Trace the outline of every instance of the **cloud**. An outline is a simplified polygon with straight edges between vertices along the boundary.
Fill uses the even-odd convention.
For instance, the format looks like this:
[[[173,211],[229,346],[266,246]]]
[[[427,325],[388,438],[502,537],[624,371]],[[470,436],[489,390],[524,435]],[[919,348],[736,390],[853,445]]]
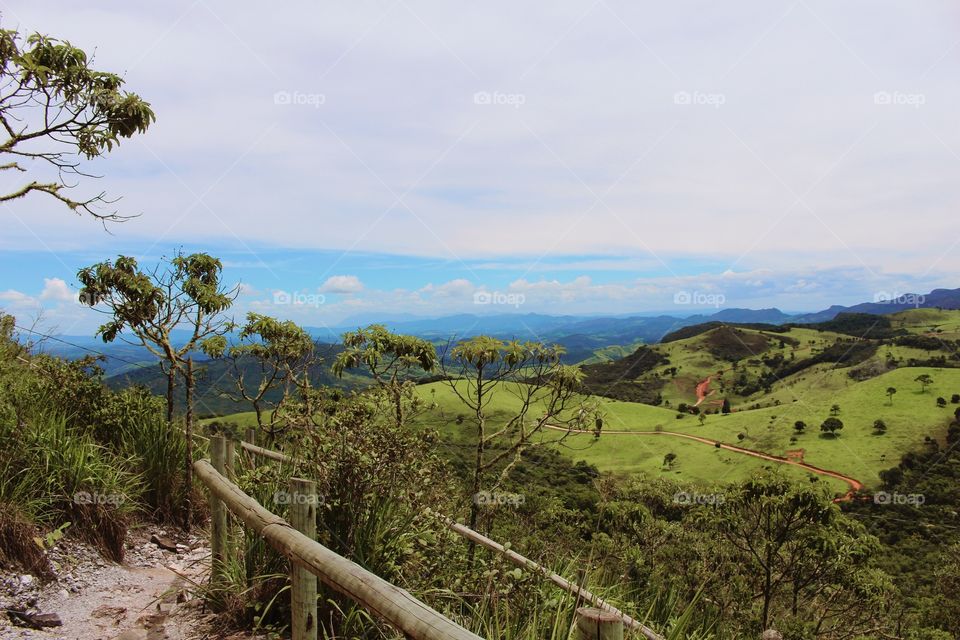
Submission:
[[[432,283],[430,283],[420,289],[418,293],[428,294],[434,298],[451,298],[466,297],[472,295],[475,290],[474,286],[468,279],[458,278],[436,286]]]
[[[237,286],[237,296],[256,296],[260,295],[259,290],[249,284],[241,282]]]
[[[322,292],[326,293],[349,294],[355,294],[361,292],[364,288],[362,283],[358,277],[353,275],[335,275],[327,279],[319,289]]]
[[[132,3],[111,3],[111,11],[93,14],[81,4],[56,9],[30,0],[10,0],[4,5],[22,28],[55,34],[97,53],[97,66],[126,73],[127,86],[152,102],[159,118],[149,132],[110,154],[97,168],[109,195],[124,195],[122,210],[144,214],[123,228],[123,238],[214,243],[226,236],[254,247],[244,263],[279,272],[274,262],[255,260],[259,247],[307,247],[501,262],[511,256],[589,254],[598,266],[615,254],[655,266],[710,255],[748,267],[838,266],[861,263],[949,269],[960,267],[960,252],[952,248],[960,188],[954,177],[960,132],[954,125],[960,95],[954,84],[959,61],[951,55],[957,11],[941,2],[920,14],[904,3],[881,3],[866,13],[855,3],[826,3],[785,13],[777,4],[755,0],[706,10],[698,3],[665,3],[649,10],[625,2],[585,8],[574,2],[555,2],[541,12],[515,11],[503,0],[472,4],[465,15],[440,0],[423,0],[413,10],[384,13],[379,3],[329,6],[295,2],[278,11],[222,13],[228,5],[173,0],[163,13]],[[0,246],[81,247],[105,244],[100,226],[34,198],[11,203],[25,227],[6,230]],[[923,105],[876,102],[877,92],[924,94]],[[177,78],[170,70],[190,67],[197,73]],[[478,92],[492,96],[486,105],[474,100]],[[191,211],[173,220],[164,211]],[[252,174],[273,188],[259,190]],[[495,96],[523,96],[499,104]],[[145,52],[143,41],[163,44]]]
[[[40,300],[59,302],[64,302],[75,301],[77,298],[77,292],[71,290],[65,281],[59,278],[44,278],[44,287],[40,295]]]
[[[14,307],[23,307],[36,305],[37,301],[30,296],[19,291],[11,289],[4,291],[0,291],[0,303],[4,303]]]

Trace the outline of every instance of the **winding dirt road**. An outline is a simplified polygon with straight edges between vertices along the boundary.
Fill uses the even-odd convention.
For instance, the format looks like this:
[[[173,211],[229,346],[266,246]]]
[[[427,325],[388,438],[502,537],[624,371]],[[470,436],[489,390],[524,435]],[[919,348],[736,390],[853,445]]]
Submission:
[[[603,433],[609,435],[663,435],[688,439],[722,449],[778,463],[799,467],[818,475],[835,478],[845,482],[851,489],[836,501],[846,501],[852,499],[853,495],[864,487],[863,483],[851,477],[806,463],[746,448],[728,444],[712,439],[679,432],[665,431],[610,431],[604,430]],[[566,428],[555,425],[545,425],[550,429],[560,431],[567,431]],[[593,433],[593,431],[585,430],[573,430],[577,433]]]

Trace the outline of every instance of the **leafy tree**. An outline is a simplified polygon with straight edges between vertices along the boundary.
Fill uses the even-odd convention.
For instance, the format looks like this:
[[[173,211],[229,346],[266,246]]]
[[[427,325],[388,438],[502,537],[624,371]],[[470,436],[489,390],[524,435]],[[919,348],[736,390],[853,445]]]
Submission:
[[[146,131],[156,118],[148,103],[135,94],[123,90],[124,80],[116,74],[95,70],[85,52],[67,42],[36,33],[23,37],[15,30],[0,29],[0,124],[7,139],[0,144],[0,152],[8,161],[0,163],[0,170],[10,173],[34,171],[35,166],[49,169],[47,176],[37,175],[21,186],[6,193],[0,192],[0,203],[16,200],[35,192],[48,194],[76,212],[85,212],[103,221],[126,219],[115,212],[101,211],[100,206],[114,204],[103,193],[84,199],[72,199],[64,191],[74,186],[68,178],[94,177],[82,169],[82,160],[90,160],[109,153],[121,140]]]
[[[414,397],[413,389],[414,385],[410,379],[417,371],[432,372],[437,365],[436,348],[429,342],[421,338],[391,333],[383,325],[374,325],[344,334],[343,341],[345,348],[336,358],[332,368],[336,375],[342,376],[346,369],[363,367],[368,370],[381,390],[386,393],[392,404],[396,426],[404,425],[404,401],[412,402]]]
[[[722,509],[703,508],[695,512],[690,526],[702,528],[708,538],[719,533],[723,545],[731,549],[735,555],[725,559],[726,569],[713,571],[723,576],[721,581],[732,586],[744,580],[748,598],[757,604],[756,628],[765,630],[782,619],[804,617],[827,638],[849,633],[851,637],[869,633],[879,618],[885,599],[893,590],[888,579],[870,566],[881,549],[877,539],[867,534],[862,524],[843,517],[826,490],[808,483],[796,483],[782,477],[758,476],[737,487],[727,495]],[[720,593],[728,587],[717,583]]]
[[[214,358],[227,358],[230,362],[230,375],[233,380],[233,390],[219,390],[221,394],[236,402],[247,402],[253,407],[259,431],[266,433],[270,443],[284,429],[283,410],[294,392],[300,390],[305,391],[310,388],[309,367],[317,362],[314,342],[305,330],[292,321],[280,321],[272,317],[251,312],[247,314],[246,323],[240,328],[238,344],[228,345],[225,336],[218,336],[205,342],[203,346],[206,353]],[[277,401],[269,402],[269,393],[277,388],[282,393]]]
[[[731,411],[731,406],[730,402],[728,398],[724,398],[721,410],[722,415],[723,414],[729,414]]]
[[[932,384],[933,380],[931,376],[927,374],[922,374],[917,376],[914,381],[920,383],[921,387],[921,393],[926,393],[926,387]]]
[[[892,405],[892,400],[893,396],[897,393],[897,389],[896,388],[891,386],[886,389],[886,394],[888,398],[888,404]]]
[[[698,416],[699,425],[700,423],[701,427],[705,422],[707,418],[706,419],[706,414],[702,413]]]
[[[887,426],[882,419],[878,419],[874,421],[873,426],[874,432],[879,435],[885,434],[887,430]]]
[[[938,397],[936,401],[938,407],[942,408],[946,408],[947,403],[946,399],[942,397]]]
[[[960,403],[960,394],[952,394],[951,399],[951,403],[956,404]]]
[[[798,434],[802,434],[806,429],[807,424],[803,421],[798,420],[794,424],[794,431]]]
[[[677,458],[677,454],[671,452],[664,455],[663,465],[669,469],[672,467]]]
[[[189,528],[192,517],[192,506],[189,498],[192,485],[193,395],[195,377],[191,353],[208,341],[222,335],[228,324],[221,314],[232,305],[237,289],[225,289],[221,282],[222,262],[204,253],[185,255],[177,253],[174,257],[148,271],[142,271],[134,258],[119,255],[115,263],[105,261],[80,270],[77,276],[82,285],[79,300],[110,315],[110,319],[96,330],[104,342],[112,342],[119,337],[128,343],[141,345],[160,360],[161,370],[167,375],[167,422],[172,426],[174,418],[174,392],[178,373],[184,378],[186,402],[186,455],[184,471],[188,497],[185,512],[185,527]],[[121,336],[126,330],[134,339],[128,340]],[[179,339],[173,334],[176,329],[184,330]]]
[[[597,412],[583,403],[578,393],[582,374],[578,368],[561,364],[564,348],[535,342],[506,341],[487,336],[480,336],[457,343],[440,360],[447,382],[454,393],[472,412],[475,434],[471,489],[474,497],[483,490],[496,491],[529,449],[543,445],[562,443],[569,435],[583,428],[586,419]],[[480,506],[472,499],[470,506],[470,528],[476,528]],[[493,402],[503,394],[512,400],[507,410]],[[547,433],[552,430],[560,430],[556,438],[548,438]],[[472,563],[475,548],[471,544],[469,556]]]
[[[831,407],[830,411],[830,415],[835,416],[839,415],[841,411],[841,407],[837,404],[833,404]]]
[[[829,417],[821,425],[821,432],[822,432],[833,437],[838,437],[839,433],[838,432],[843,429],[844,426],[842,421],[834,417]]]

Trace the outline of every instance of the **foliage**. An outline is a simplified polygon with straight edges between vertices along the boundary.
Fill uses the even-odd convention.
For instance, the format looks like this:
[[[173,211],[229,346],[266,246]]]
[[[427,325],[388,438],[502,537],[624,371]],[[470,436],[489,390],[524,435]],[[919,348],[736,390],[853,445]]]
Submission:
[[[436,348],[429,342],[420,338],[392,333],[382,325],[371,325],[366,328],[344,334],[343,341],[345,348],[337,357],[332,366],[335,375],[342,376],[345,370],[362,367],[369,371],[379,388],[389,397],[393,407],[395,425],[405,424],[405,405],[413,400],[413,385],[410,379],[417,371],[432,372],[437,363]]]
[[[85,200],[74,200],[63,192],[73,186],[67,177],[93,177],[81,170],[81,159],[91,160],[110,152],[121,140],[146,131],[156,118],[149,104],[135,94],[123,90],[124,80],[119,75],[94,69],[87,53],[65,41],[36,33],[24,37],[15,30],[0,29],[0,123],[8,138],[0,146],[0,153],[11,158],[0,166],[0,171],[27,172],[21,162],[34,163],[38,161],[51,169],[56,178],[45,182],[37,176],[18,189],[0,195],[0,203],[15,200],[34,192],[48,194],[76,212],[86,212],[101,220],[123,220],[116,212],[102,212],[98,210],[101,205],[113,203],[103,193]]]
[[[280,321],[271,317],[251,312],[247,316],[246,324],[241,327],[238,344],[228,345],[225,337],[221,335],[206,340],[203,345],[204,351],[213,358],[226,358],[230,363],[230,372],[234,385],[233,390],[220,390],[221,394],[237,402],[247,402],[252,406],[256,415],[258,428],[267,434],[269,443],[285,429],[284,407],[295,390],[305,391],[310,388],[309,370],[316,363],[315,346],[307,331],[291,321]],[[245,363],[254,361],[257,375],[255,380],[249,380]],[[282,393],[276,402],[268,403],[269,392],[279,388]]]

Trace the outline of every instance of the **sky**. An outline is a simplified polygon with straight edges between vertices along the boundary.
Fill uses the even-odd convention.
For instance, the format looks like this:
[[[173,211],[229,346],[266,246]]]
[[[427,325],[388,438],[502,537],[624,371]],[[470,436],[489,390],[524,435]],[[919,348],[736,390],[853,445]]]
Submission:
[[[212,0],[74,3],[0,0],[2,27],[57,36],[94,53],[96,67],[116,72],[155,109],[157,120],[150,130],[84,167],[102,178],[82,180],[73,190],[76,197],[106,191],[133,220],[106,226],[72,213],[42,194],[0,204],[0,309],[66,334],[91,332],[101,318],[76,303],[78,268],[123,254],[149,266],[177,251],[204,251],[223,259],[225,281],[241,286],[234,312],[259,311],[312,326],[334,326],[354,320],[473,313],[631,314],[658,311],[686,314],[727,306],[811,311],[903,293],[958,286],[960,170],[960,6],[950,2],[851,1],[631,2],[613,0],[457,3],[428,0],[292,1],[270,6]],[[0,188],[10,192],[24,176],[1,175]]]

